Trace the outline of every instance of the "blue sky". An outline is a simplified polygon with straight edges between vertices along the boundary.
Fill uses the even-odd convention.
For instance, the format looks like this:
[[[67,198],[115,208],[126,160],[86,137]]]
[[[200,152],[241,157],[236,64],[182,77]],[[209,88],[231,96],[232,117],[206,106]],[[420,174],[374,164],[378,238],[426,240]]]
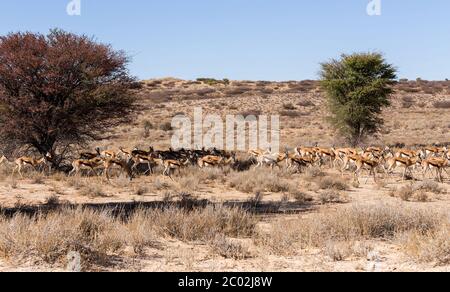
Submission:
[[[319,63],[340,54],[362,51],[379,51],[384,53],[387,59],[399,68],[399,76],[414,79],[418,77],[431,80],[450,78],[450,0],[382,0],[382,15],[369,17],[366,12],[367,0],[140,0],[82,0],[81,16],[67,16],[65,7],[71,0],[16,0],[12,1],[2,0],[0,4],[0,34],[17,31],[47,32],[51,28],[61,28],[66,30],[95,36],[100,41],[112,44],[114,48],[124,50],[134,58],[130,66],[131,73],[142,79],[171,76],[187,79],[206,77],[257,80],[291,80],[314,79],[318,77]]]

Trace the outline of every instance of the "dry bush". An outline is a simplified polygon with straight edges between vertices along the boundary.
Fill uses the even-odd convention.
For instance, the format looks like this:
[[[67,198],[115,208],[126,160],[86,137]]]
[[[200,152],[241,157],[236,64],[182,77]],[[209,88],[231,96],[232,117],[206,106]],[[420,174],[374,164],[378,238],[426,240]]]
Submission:
[[[240,237],[252,235],[258,221],[256,217],[238,208],[214,207],[211,206],[204,209],[198,209],[188,212],[173,208],[148,212],[147,217],[153,222],[155,229],[160,235],[172,237],[186,242],[195,241],[209,241],[215,238],[216,234],[223,234],[227,236]]]
[[[316,166],[311,167],[307,168],[304,174],[304,179],[310,181],[316,178],[325,176],[325,174],[320,167]]]
[[[172,126],[170,122],[165,122],[160,125],[160,130],[168,132],[168,131],[172,131],[173,127],[172,129]]]
[[[293,110],[282,110],[284,111],[280,111],[280,115],[284,117],[298,117],[308,115],[310,114],[306,112],[302,112]]]
[[[254,196],[248,198],[247,201],[247,202],[251,207],[256,208],[260,205],[263,200],[264,196],[264,195],[261,191],[257,191]]]
[[[282,108],[285,110],[290,111],[292,111],[296,109],[296,107],[291,103],[286,103],[288,104],[283,104]]]
[[[450,101],[438,101],[440,102],[436,102],[432,105],[436,108],[439,109],[450,109]]]
[[[140,185],[136,187],[135,186],[134,193],[134,194],[138,196],[142,196],[148,193],[149,191],[149,190],[146,186]]]
[[[70,251],[80,252],[85,262],[90,263],[104,263],[108,254],[118,251],[123,245],[123,235],[122,224],[114,219],[106,212],[96,212],[79,210],[64,210],[46,215],[40,214],[33,217],[28,217],[24,215],[17,215],[10,219],[6,218],[0,218],[0,254],[4,257],[18,261],[25,261],[31,259],[37,259],[51,264],[60,263]]]
[[[261,115],[262,112],[259,110],[246,110],[248,111],[244,111],[239,114],[243,116],[245,117],[252,116],[258,117],[257,116]]]
[[[86,185],[83,179],[77,176],[70,176],[72,177],[68,177],[66,181],[68,186],[72,187],[77,190],[81,190],[82,188],[86,186]]]
[[[404,108],[408,108],[406,109],[413,107],[415,105],[415,101],[414,98],[413,98],[409,96],[403,96],[402,99],[402,107]]]
[[[218,234],[211,242],[210,245],[215,253],[223,257],[228,259],[241,260],[249,258],[251,255],[248,249],[241,244],[230,240],[226,238],[226,236],[222,234]]]
[[[107,211],[94,211],[86,209],[63,209],[45,214],[39,214],[32,217],[18,214],[11,218],[0,216],[0,256],[19,262],[34,261],[41,261],[52,264],[64,265],[64,260],[69,252],[78,252],[82,255],[83,263],[88,264],[103,265],[108,264],[112,256],[124,253],[128,247],[132,248],[136,254],[143,254],[146,247],[154,247],[158,245],[157,236],[168,236],[185,241],[202,241],[206,243],[213,241],[221,235],[233,237],[244,237],[251,236],[254,232],[258,219],[254,216],[240,209],[220,207],[221,206],[189,211],[172,208],[157,210],[146,210],[140,209],[128,216],[126,221],[121,220],[122,216],[116,217]],[[239,249],[237,245],[229,246],[220,246],[219,241],[214,245],[221,248],[224,253],[236,257],[244,254],[244,249]]]
[[[226,179],[227,175],[231,172],[231,168],[227,167],[223,167],[225,168],[204,168],[202,171],[202,179],[213,181],[220,180],[222,183],[226,181]]]
[[[340,193],[336,191],[332,190],[330,190],[320,193],[319,198],[320,202],[324,205],[326,204],[337,203],[341,203],[346,202],[346,201]]]
[[[339,262],[337,261],[342,261],[349,257],[353,255],[352,244],[349,242],[340,242],[328,241],[323,248],[323,253],[334,261]]]
[[[393,239],[396,235],[411,231],[423,234],[438,229],[447,218],[441,214],[430,210],[414,209],[401,206],[392,206],[381,204],[379,205],[358,205],[343,209],[338,212],[331,212],[315,215],[307,219],[291,220],[282,220],[272,225],[270,230],[266,232],[259,232],[255,239],[256,244],[264,247],[272,253],[280,255],[289,255],[296,254],[300,249],[304,249],[309,247],[324,248],[328,242],[344,242],[361,241],[373,239]]]
[[[240,191],[248,193],[254,193],[261,190],[269,192],[284,192],[288,191],[290,186],[288,182],[281,178],[286,175],[282,170],[275,170],[272,172],[268,169],[262,168],[264,169],[254,169],[246,172],[232,173],[230,176],[230,186]]]
[[[172,186],[168,183],[157,178],[153,183],[153,185],[154,189],[159,191],[164,190],[170,189],[171,187]]]
[[[297,204],[301,204],[302,205],[312,201],[313,200],[311,196],[308,195],[294,187],[291,187],[289,191],[289,195],[294,199]]]
[[[41,173],[36,173],[32,175],[32,183],[35,184],[44,184],[45,182],[45,178],[43,174]]]
[[[444,224],[439,228],[426,233],[420,233],[413,231],[407,233],[399,237],[399,239],[406,254],[410,256],[414,259],[420,262],[433,262],[438,265],[444,266],[450,264],[450,224]]]
[[[343,178],[335,176],[334,177],[328,176],[325,177],[322,177],[318,178],[316,182],[319,188],[323,190],[329,190],[329,189],[342,191],[350,189],[347,183]]]
[[[298,106],[305,107],[314,107],[315,105],[314,103],[308,100],[303,100],[305,101],[301,101],[297,103]]]
[[[425,181],[420,182],[413,186],[415,190],[420,190],[428,192],[435,194],[441,194],[446,193],[446,190],[440,186],[437,182],[429,180],[425,180]]]
[[[178,180],[180,191],[186,191],[193,192],[199,190],[200,184],[200,180],[198,176],[192,174],[188,176],[183,176],[180,178]]]
[[[409,186],[405,186],[401,188],[397,192],[397,196],[403,200],[404,201],[410,201],[414,195],[415,190],[414,189],[410,184]]]
[[[429,198],[428,194],[430,193],[435,194],[439,194],[446,193],[446,191],[443,187],[442,189],[439,184],[435,182],[427,180],[427,181],[420,182],[403,187],[398,190],[395,189],[390,192],[390,196],[394,197],[398,197],[405,201],[410,201],[413,199],[420,202],[428,202]]]
[[[422,191],[418,192],[416,192],[415,199],[419,202],[429,202],[430,200],[430,199],[427,193]]]
[[[56,195],[52,195],[48,196],[45,200],[45,205],[52,206],[56,206],[60,205],[60,201],[58,196]]]
[[[92,198],[107,197],[108,195],[106,194],[101,186],[96,184],[87,184],[80,189],[79,194],[82,196],[84,196]]]

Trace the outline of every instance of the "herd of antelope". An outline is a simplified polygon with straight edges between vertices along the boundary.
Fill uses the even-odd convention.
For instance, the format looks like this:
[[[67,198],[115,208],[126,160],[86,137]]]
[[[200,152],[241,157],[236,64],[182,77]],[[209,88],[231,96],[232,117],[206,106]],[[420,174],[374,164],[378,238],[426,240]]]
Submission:
[[[324,167],[329,161],[329,167],[340,170],[343,176],[345,171],[351,171],[357,180],[363,170],[367,170],[376,182],[378,173],[393,174],[395,169],[400,167],[403,171],[402,180],[408,175],[413,176],[413,171],[420,170],[425,179],[429,172],[434,173],[436,179],[442,183],[444,170],[448,174],[447,170],[450,166],[450,151],[445,147],[426,147],[414,150],[406,149],[400,149],[394,150],[390,148],[370,147],[366,149],[346,148],[324,148],[316,146],[312,147],[298,147],[291,153],[288,149],[283,153],[273,153],[269,150],[249,150],[248,155],[254,164],[255,169],[263,167],[282,167],[284,162],[287,169],[299,172],[304,168],[313,166]],[[78,175],[83,170],[87,170],[92,174],[99,175],[100,169],[109,181],[111,168],[119,168],[131,181],[138,170],[138,166],[143,164],[147,166],[145,174],[153,174],[155,167],[159,166],[163,167],[163,175],[171,178],[172,173],[190,165],[196,166],[200,168],[234,166],[239,163],[236,157],[236,153],[215,149],[189,150],[185,149],[161,151],[150,147],[148,151],[136,149],[101,150],[97,148],[92,152],[81,152],[79,158],[73,161],[69,176]],[[52,157],[50,153],[39,159],[27,157],[21,157],[11,162],[4,156],[0,158],[0,164],[9,163],[15,164],[12,173],[18,172],[23,178],[21,170],[26,166],[30,166],[34,168],[48,166],[51,172],[50,164]]]

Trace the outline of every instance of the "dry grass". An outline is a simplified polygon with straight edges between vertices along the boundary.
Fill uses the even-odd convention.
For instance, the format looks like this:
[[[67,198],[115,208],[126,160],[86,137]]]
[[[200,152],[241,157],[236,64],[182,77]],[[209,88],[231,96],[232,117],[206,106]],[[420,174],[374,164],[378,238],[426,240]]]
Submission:
[[[197,209],[191,212],[185,212],[174,208],[170,208],[162,211],[151,211],[147,213],[148,217],[153,223],[156,229],[160,235],[172,237],[184,241],[208,241],[214,239],[217,234],[223,234],[227,236],[234,236],[236,237],[249,236],[253,234],[257,221],[256,217],[240,209],[233,208],[215,207],[210,206],[204,209]]]
[[[108,197],[108,196],[103,189],[104,188],[100,185],[94,184],[86,184],[80,189],[79,193],[81,196],[85,196],[91,198]]]
[[[258,220],[253,216],[239,209],[233,209],[218,206],[194,210],[190,212],[172,208],[161,210],[137,210],[125,222],[108,211],[94,211],[86,209],[62,209],[46,214],[40,214],[30,217],[23,215],[16,215],[11,218],[0,216],[0,256],[14,261],[21,262],[36,260],[51,264],[63,265],[67,254],[74,251],[80,253],[87,268],[93,265],[108,265],[115,256],[123,254],[126,248],[130,247],[138,255],[143,254],[146,248],[157,246],[159,236],[175,238],[187,242],[192,241],[211,242],[213,248],[225,257],[240,258],[247,254],[242,246],[228,241],[224,236],[247,237],[252,235]],[[50,198],[49,202],[57,203],[54,198]]]
[[[432,181],[427,180],[427,181],[420,182],[402,187],[399,189],[394,189],[390,191],[390,196],[394,197],[398,197],[405,201],[413,201],[413,200],[421,202],[426,202],[430,201],[430,195],[437,195],[446,193],[446,190],[437,183]]]
[[[428,210],[414,209],[403,206],[390,206],[389,205],[358,205],[335,212],[329,212],[315,215],[307,219],[301,220],[282,220],[272,225],[271,230],[267,232],[261,232],[255,242],[275,255],[295,255],[302,249],[313,247],[328,250],[327,254],[336,254],[337,252],[330,249],[330,243],[348,243],[376,239],[393,240],[397,235],[409,232],[425,235],[438,229],[448,218],[438,213]],[[340,256],[331,256],[336,260],[349,255],[345,252]]]
[[[450,109],[450,101],[439,101],[434,103],[434,107],[440,109]]]
[[[347,201],[341,193],[337,191],[333,190],[329,190],[321,193],[320,192],[319,199],[322,204],[343,203]]]
[[[244,247],[241,243],[235,242],[229,239],[227,239],[225,235],[219,233],[210,244],[214,252],[227,259],[242,260],[251,257],[251,255],[248,249]]]
[[[285,176],[281,170],[276,170],[272,171],[264,168],[256,170],[254,169],[246,172],[242,172],[232,173],[230,176],[230,186],[240,191],[247,193],[255,193],[259,191],[264,191],[277,193],[280,192],[284,192],[288,191],[290,187],[290,183],[283,179]]]
[[[424,234],[412,231],[401,236],[400,241],[405,252],[414,259],[420,262],[427,262],[434,263],[437,265],[446,265],[450,264],[450,226],[448,223],[441,226],[441,227]]]
[[[95,212],[79,210],[65,210],[45,215],[41,214],[33,217],[28,217],[24,215],[17,215],[10,219],[6,218],[0,218],[0,254],[4,257],[18,261],[25,261],[31,259],[36,259],[52,264],[61,263],[66,255],[71,251],[76,251],[82,254],[86,262],[93,263],[105,263],[108,254],[117,251],[123,247],[125,239],[122,224],[114,219],[106,212]]]
[[[331,177],[332,176],[325,176],[327,177],[322,177],[318,178],[316,182],[319,188],[323,190],[333,190],[344,191],[349,189],[349,187],[347,183],[343,178],[335,176]]]

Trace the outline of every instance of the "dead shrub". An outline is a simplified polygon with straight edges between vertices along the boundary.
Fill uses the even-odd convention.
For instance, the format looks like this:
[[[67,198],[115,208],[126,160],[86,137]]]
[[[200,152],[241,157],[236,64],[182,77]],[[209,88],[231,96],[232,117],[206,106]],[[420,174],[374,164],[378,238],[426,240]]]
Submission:
[[[289,187],[289,183],[281,178],[284,174],[280,171],[276,171],[272,172],[267,169],[254,169],[246,172],[234,173],[230,174],[230,186],[240,191],[247,193],[254,193],[261,190],[269,192],[284,192],[288,191]]]
[[[427,262],[429,263],[433,262],[437,265],[444,266],[450,264],[450,226],[448,223],[443,225],[439,228],[426,233],[420,233],[413,231],[407,233],[401,236],[399,240],[401,242],[403,249],[407,255],[420,262]]]
[[[403,206],[392,206],[382,204],[378,205],[358,205],[342,209],[338,212],[329,212],[312,216],[306,219],[292,220],[281,220],[273,224],[269,231],[259,232],[255,239],[256,244],[264,247],[272,253],[280,255],[290,255],[297,254],[299,250],[311,247],[325,248],[328,242],[344,242],[361,241],[373,239],[391,239],[400,234],[411,231],[421,234],[425,234],[436,229],[448,220],[443,214],[429,210],[407,208]]]
[[[241,260],[246,259],[250,257],[250,252],[241,244],[227,239],[225,235],[219,233],[210,244],[210,245],[215,253],[223,257],[228,259]]]
[[[328,191],[324,192],[323,192],[319,195],[319,199],[321,203],[321,204],[325,205],[326,204],[338,203],[342,203],[346,201],[342,198],[342,196],[339,192],[331,190]]]
[[[450,109],[450,100],[446,101],[439,101],[434,103],[433,106],[438,109]]]
[[[172,126],[170,122],[165,122],[160,125],[160,130],[168,132],[168,131],[172,131],[173,130]]]
[[[12,259],[19,262],[31,259],[38,259],[47,263],[62,263],[67,254],[71,251],[77,251],[82,255],[83,261],[89,264],[104,264],[107,260],[108,253],[118,251],[123,245],[120,237],[122,225],[114,220],[108,212],[95,212],[77,209],[78,210],[63,210],[45,215],[39,214],[33,217],[22,215],[15,215],[12,219],[0,218],[0,254],[4,257]]]
[[[292,198],[294,198],[295,202],[298,204],[302,205],[312,201],[312,197],[301,191],[296,188],[290,188],[289,193]]]
[[[209,241],[215,238],[216,234],[223,234],[227,236],[243,237],[244,236],[251,236],[254,232],[257,221],[256,217],[238,208],[214,207],[210,206],[204,209],[196,209],[190,212],[179,210],[180,209],[171,208],[149,212],[148,217],[153,223],[157,232],[161,235],[168,236],[184,241]]]
[[[317,182],[318,187],[323,190],[327,190],[329,189],[343,191],[350,189],[347,183],[343,178],[326,176],[318,179]]]
[[[307,180],[311,180],[318,177],[322,177],[326,175],[325,174],[320,167],[316,166],[312,166],[314,167],[307,168],[304,174],[304,178]]]
[[[89,184],[84,186],[83,186],[79,192],[80,195],[92,198],[107,197],[109,196],[104,192],[104,191],[100,185],[93,184]]]
[[[142,196],[148,193],[149,191],[149,190],[146,186],[140,185],[136,187],[135,186],[134,193],[134,194],[138,196]]]
[[[397,196],[403,200],[404,201],[410,201],[413,196],[415,191],[411,185],[410,186],[406,186],[401,188],[401,189],[397,191]]]
[[[423,190],[421,191],[429,192],[435,194],[441,194],[446,193],[446,190],[440,186],[437,182],[429,180],[425,180],[416,184],[414,187],[415,190]]]
[[[58,196],[56,195],[50,195],[52,196],[48,196],[45,201],[45,205],[50,206],[56,206],[60,205],[60,201]]]
[[[285,110],[289,110],[287,111],[291,110],[291,111],[296,109],[296,107],[291,103],[286,103],[288,104],[283,104],[282,108]]]

